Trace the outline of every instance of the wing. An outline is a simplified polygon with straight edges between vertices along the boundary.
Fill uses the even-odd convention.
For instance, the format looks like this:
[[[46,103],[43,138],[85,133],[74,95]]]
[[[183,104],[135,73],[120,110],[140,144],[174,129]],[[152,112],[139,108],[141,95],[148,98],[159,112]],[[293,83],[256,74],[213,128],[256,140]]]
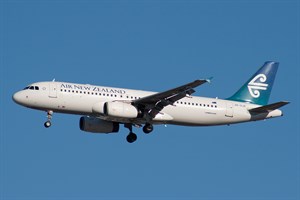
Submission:
[[[147,119],[152,119],[165,107],[169,105],[173,105],[174,103],[175,102],[195,92],[194,88],[206,82],[210,82],[209,78],[208,80],[196,80],[192,82],[173,89],[147,96],[137,100],[133,101],[132,104],[137,107],[142,111],[146,118]]]

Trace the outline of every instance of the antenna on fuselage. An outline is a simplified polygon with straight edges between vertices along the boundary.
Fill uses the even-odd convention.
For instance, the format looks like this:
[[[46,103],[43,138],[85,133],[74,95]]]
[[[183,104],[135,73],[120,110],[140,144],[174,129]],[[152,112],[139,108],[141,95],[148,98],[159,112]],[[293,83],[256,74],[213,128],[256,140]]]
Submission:
[[[55,78],[51,81],[54,82],[55,82]]]

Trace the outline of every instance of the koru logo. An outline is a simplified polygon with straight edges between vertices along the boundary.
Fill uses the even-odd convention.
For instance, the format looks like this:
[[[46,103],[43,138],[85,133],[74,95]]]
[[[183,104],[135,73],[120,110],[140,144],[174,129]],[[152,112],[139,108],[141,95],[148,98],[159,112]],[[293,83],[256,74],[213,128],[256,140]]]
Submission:
[[[263,74],[259,74],[255,76],[248,84],[248,89],[250,93],[251,96],[255,98],[258,98],[260,95],[260,90],[267,90],[268,84],[264,83],[267,81],[267,77]]]

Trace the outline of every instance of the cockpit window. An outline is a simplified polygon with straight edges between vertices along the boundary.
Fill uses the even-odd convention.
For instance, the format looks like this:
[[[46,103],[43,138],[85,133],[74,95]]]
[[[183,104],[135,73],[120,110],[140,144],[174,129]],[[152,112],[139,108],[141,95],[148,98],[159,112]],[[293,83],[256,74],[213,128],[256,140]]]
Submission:
[[[37,86],[28,86],[23,89],[24,90],[29,90],[27,89],[32,90],[39,90],[39,87]]]

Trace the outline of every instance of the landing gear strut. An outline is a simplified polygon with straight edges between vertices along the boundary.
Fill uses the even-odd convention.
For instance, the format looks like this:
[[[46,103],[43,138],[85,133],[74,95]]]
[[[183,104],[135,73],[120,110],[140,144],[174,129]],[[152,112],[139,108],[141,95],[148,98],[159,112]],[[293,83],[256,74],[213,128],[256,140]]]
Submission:
[[[125,124],[125,128],[128,128],[130,132],[129,133],[127,137],[126,138],[127,142],[132,143],[136,141],[137,139],[137,135],[136,134],[132,132],[132,124]]]
[[[47,120],[44,124],[45,127],[48,128],[51,126],[51,118],[52,120],[53,111],[49,110],[48,112],[47,110]]]
[[[147,134],[151,133],[153,130],[153,125],[148,123],[147,122],[143,128],[143,132]]]

